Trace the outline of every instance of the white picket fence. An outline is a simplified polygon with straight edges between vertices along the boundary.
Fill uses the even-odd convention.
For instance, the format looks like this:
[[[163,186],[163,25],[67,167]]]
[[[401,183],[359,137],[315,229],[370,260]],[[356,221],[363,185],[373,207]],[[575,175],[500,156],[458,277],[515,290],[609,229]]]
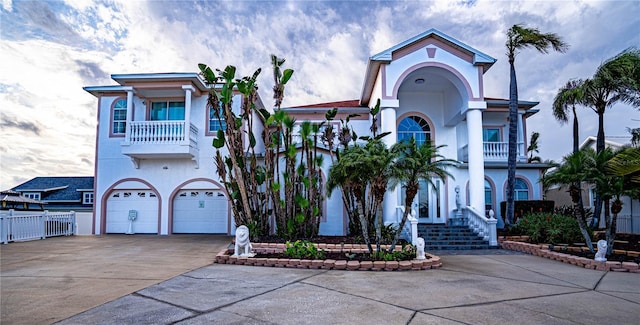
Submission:
[[[4,244],[15,241],[19,241],[43,239],[56,236],[67,236],[75,234],[76,220],[76,215],[75,211],[55,213],[49,213],[48,211],[38,212],[19,213],[10,209],[7,213],[0,214],[0,242]]]

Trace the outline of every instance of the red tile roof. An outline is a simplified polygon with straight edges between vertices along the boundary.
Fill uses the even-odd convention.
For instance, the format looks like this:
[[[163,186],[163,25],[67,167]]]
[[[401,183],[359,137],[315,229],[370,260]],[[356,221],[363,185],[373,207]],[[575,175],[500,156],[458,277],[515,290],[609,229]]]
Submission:
[[[309,105],[297,106],[293,106],[289,108],[331,108],[336,107],[340,108],[341,107],[362,107],[360,106],[358,98],[354,100],[338,101],[332,102],[313,104]]]

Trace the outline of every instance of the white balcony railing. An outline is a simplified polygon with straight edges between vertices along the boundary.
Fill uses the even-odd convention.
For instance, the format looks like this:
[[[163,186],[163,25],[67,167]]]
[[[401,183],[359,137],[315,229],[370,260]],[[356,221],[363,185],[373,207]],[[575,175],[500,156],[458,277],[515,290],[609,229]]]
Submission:
[[[506,161],[508,157],[508,142],[483,142],[483,152],[485,161]],[[462,161],[469,161],[468,149],[468,145],[464,145],[460,150],[459,154]],[[520,142],[517,146],[517,157],[521,159],[525,157],[524,143]]]
[[[188,143],[192,145],[196,145],[198,130],[193,124],[189,124],[188,135],[186,133],[186,121],[134,121],[129,123],[129,127],[125,137],[125,142],[129,144],[184,144]]]

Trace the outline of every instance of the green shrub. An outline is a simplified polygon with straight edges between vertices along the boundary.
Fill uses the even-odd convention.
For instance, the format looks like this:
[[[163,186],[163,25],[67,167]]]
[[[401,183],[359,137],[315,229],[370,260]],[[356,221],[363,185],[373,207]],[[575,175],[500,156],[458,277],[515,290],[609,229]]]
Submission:
[[[375,252],[371,254],[371,259],[379,261],[396,261],[411,260],[416,257],[416,249],[414,245],[408,244],[403,245],[401,250],[397,250],[390,253],[386,250],[382,250],[379,252]]]
[[[305,241],[296,240],[296,241],[292,243],[288,241],[286,243],[286,248],[284,252],[283,252],[287,257],[299,259],[324,259],[325,254],[325,250],[318,250],[316,246],[312,243],[305,240]]]
[[[584,240],[580,231],[577,220],[573,217],[560,214],[550,213],[532,213],[523,215],[514,226],[513,232],[529,236],[531,242],[536,243],[552,243],[550,244],[566,243],[583,242]]]

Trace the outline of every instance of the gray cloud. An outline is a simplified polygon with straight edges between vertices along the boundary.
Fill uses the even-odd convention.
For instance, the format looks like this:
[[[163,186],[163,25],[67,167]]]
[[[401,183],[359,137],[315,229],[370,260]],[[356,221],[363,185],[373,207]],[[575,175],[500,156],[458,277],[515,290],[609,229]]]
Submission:
[[[43,130],[41,126],[33,122],[27,121],[19,120],[15,117],[4,114],[3,113],[2,120],[0,123],[0,127],[3,129],[3,133],[6,132],[6,129],[16,129],[21,131],[25,131],[29,133],[32,133],[39,136],[42,130]]]
[[[56,6],[64,6],[63,2],[29,1],[15,1],[13,4],[13,10],[11,14],[2,13],[3,25],[3,37],[7,37],[14,40],[34,39],[43,39],[67,45],[80,46],[83,42],[82,37],[75,32],[72,27],[58,17],[56,13],[52,10],[51,5]]]
[[[80,76],[86,84],[94,84],[109,83],[109,74],[100,68],[100,66],[94,62],[90,62],[79,60],[74,61],[77,65],[77,71]]]

